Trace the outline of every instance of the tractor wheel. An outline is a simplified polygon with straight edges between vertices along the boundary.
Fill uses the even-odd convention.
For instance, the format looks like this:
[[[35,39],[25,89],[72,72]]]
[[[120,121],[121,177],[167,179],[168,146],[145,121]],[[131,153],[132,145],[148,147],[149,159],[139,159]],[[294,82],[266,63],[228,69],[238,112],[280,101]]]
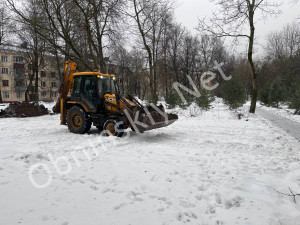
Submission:
[[[124,124],[120,124],[120,120],[116,118],[117,119],[109,119],[104,122],[103,126],[103,130],[107,131],[106,132],[105,136],[113,136],[122,137],[124,133],[125,132],[119,131],[117,131],[116,128],[119,130],[124,130]]]
[[[69,111],[68,109],[67,118],[67,122],[68,128],[72,133],[81,134],[87,133],[90,130],[91,126],[91,121],[86,112],[82,109],[76,106],[73,106]]]

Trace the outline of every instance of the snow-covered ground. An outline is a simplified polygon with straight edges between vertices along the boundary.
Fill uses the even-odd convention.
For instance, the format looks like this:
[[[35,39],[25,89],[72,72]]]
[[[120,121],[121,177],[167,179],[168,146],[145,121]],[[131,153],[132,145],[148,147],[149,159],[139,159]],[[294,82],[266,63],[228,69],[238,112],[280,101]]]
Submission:
[[[299,142],[269,122],[256,115],[239,120],[220,103],[208,112],[199,113],[194,117],[189,117],[188,113],[180,112],[180,119],[170,126],[140,134],[129,131],[129,138],[101,137],[95,127],[90,134],[82,135],[70,134],[66,126],[59,125],[59,115],[30,118],[12,118],[0,119],[0,224],[9,225],[13,224],[86,225],[100,224],[165,225],[187,224],[228,225],[239,224],[268,225],[294,225],[300,222],[300,196],[296,197],[296,204],[292,197],[283,195],[277,192],[289,194],[289,188],[296,193],[300,193],[300,147]],[[49,186],[39,189],[33,186],[28,177],[29,168],[38,163],[43,163],[49,167],[49,175],[42,167],[33,170],[33,180],[39,184],[45,184],[52,173],[53,178]],[[59,176],[47,154],[51,154],[54,160],[61,156],[68,157],[70,166],[61,159],[57,167],[62,171],[71,170],[68,174]],[[76,162],[71,155],[72,151],[76,157]]]
[[[0,103],[0,111],[2,109],[3,110],[10,104],[8,103]]]
[[[279,108],[268,107],[263,105],[259,103],[258,104],[257,106],[260,107],[265,110],[271,111],[276,114],[284,117],[294,121],[300,123],[300,115],[294,115],[295,110],[293,109],[289,109],[287,105],[280,105]]]

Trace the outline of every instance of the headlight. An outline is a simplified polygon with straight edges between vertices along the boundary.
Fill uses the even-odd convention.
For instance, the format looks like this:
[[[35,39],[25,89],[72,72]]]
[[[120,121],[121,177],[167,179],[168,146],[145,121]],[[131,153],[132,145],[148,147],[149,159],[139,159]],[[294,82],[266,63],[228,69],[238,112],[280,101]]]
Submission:
[[[114,78],[113,76],[113,80],[116,80],[115,76]]]
[[[100,78],[103,79],[103,75],[101,75]]]

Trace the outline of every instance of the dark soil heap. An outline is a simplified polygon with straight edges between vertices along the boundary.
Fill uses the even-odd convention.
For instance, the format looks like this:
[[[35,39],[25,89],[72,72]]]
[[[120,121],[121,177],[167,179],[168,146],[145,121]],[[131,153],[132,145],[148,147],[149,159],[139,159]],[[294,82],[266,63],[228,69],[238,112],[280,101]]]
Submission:
[[[150,113],[152,117],[155,122],[163,122],[165,121],[165,117],[164,117],[159,113],[155,111]],[[168,116],[168,120],[172,121],[173,120],[178,120],[178,115],[174,114],[167,114]]]
[[[0,118],[15,117],[32,117],[45,115],[49,114],[48,110],[44,105],[37,103],[17,102],[13,103],[11,103],[8,107],[3,110],[1,110],[0,114]]]

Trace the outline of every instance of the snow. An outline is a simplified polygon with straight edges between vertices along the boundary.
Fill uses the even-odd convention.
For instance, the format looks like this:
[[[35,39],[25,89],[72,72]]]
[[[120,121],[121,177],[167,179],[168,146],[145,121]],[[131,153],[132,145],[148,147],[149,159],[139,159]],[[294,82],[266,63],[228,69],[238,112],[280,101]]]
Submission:
[[[258,107],[261,107],[262,109],[270,111],[278,115],[282,116],[286,118],[294,121],[300,123],[300,115],[294,115],[294,109],[289,109],[287,105],[285,104],[280,104],[279,108],[269,107],[265,106],[261,104],[258,104]]]
[[[291,225],[298,224],[300,217],[300,196],[296,197],[296,204],[292,197],[283,195],[277,192],[289,194],[289,187],[295,193],[300,193],[300,146],[298,141],[266,120],[256,115],[248,115],[240,120],[221,102],[217,102],[211,110],[192,117],[186,112],[178,111],[180,119],[170,126],[140,134],[127,130],[130,136],[126,138],[106,137],[99,136],[97,129],[93,128],[89,134],[83,135],[70,134],[66,126],[59,125],[59,115],[30,118],[10,118],[0,119],[0,224],[51,224],[67,225],[120,224],[171,225],[175,224],[226,225],[238,224],[273,225]],[[53,177],[49,186],[39,189],[33,186],[28,177],[28,170],[37,163],[42,163],[48,166]],[[47,183],[49,176],[44,168],[35,168],[32,178],[39,184]],[[58,163],[58,168],[63,172],[70,168],[70,173],[59,176],[49,158],[48,153],[55,160],[62,156],[69,160],[70,166],[61,159]],[[72,157],[71,152],[78,158],[77,162]],[[50,103],[45,106],[50,108],[54,105]]]
[[[7,106],[8,108],[9,103],[0,103],[0,110],[4,110]]]

